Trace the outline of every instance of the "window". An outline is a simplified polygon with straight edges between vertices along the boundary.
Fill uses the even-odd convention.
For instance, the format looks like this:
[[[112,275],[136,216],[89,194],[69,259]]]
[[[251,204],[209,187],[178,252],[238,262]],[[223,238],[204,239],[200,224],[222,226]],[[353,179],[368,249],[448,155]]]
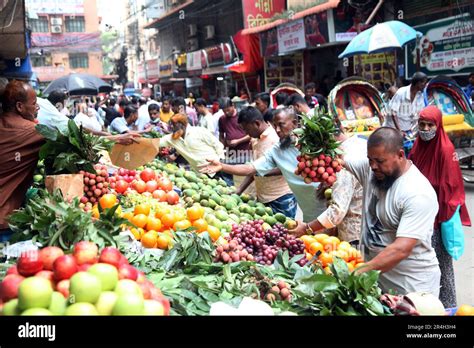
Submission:
[[[41,33],[45,33],[49,32],[48,18],[44,16],[40,16],[42,17],[38,17],[38,19],[29,19],[29,21],[31,28],[32,32]]]
[[[50,55],[31,55],[31,62],[33,67],[39,67],[52,66],[52,56]]]
[[[88,68],[89,66],[89,59],[87,54],[70,54],[69,57],[69,65],[71,69],[84,68]]]
[[[65,20],[65,24],[66,32],[85,32],[85,21],[83,16],[67,16]]]

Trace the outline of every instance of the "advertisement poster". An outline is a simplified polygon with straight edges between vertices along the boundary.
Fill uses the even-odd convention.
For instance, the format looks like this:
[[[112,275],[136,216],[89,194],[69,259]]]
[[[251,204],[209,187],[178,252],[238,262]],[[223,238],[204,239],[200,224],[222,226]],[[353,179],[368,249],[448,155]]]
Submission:
[[[270,22],[272,18],[277,14],[285,11],[286,4],[286,0],[242,0],[242,4],[244,16],[244,29],[252,28],[264,25]]]
[[[305,17],[304,22],[305,26],[305,30],[306,48],[312,48],[317,47],[321,45],[329,43],[328,25],[327,16],[327,11]]]
[[[422,38],[419,40],[418,47],[420,54],[420,70],[431,77],[442,75],[458,75],[467,74],[474,71],[474,23],[469,14],[464,14],[463,16],[453,17],[425,24],[414,28],[423,34]],[[416,70],[416,55],[415,44],[410,44],[405,51],[406,63],[406,77],[411,77]]]
[[[260,34],[260,40],[261,44],[262,56],[265,57],[277,56],[279,52],[279,49],[278,44],[279,44],[277,28],[274,28]]]
[[[277,29],[279,52],[280,54],[284,54],[293,51],[306,48],[305,28],[303,18],[280,26],[279,25]]]
[[[365,55],[360,55],[360,59],[356,56],[354,63],[354,73],[361,76],[370,82],[377,88],[379,88],[381,84],[387,84],[392,85],[396,78],[395,73],[396,61],[395,52],[384,53]],[[362,71],[359,72],[359,67]]]
[[[26,0],[26,7],[28,12],[36,14],[84,14],[84,0]]]

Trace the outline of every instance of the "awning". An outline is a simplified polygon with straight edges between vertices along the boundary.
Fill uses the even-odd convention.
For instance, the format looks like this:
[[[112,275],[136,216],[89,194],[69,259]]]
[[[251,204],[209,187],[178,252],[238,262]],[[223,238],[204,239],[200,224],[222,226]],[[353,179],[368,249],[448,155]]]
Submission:
[[[242,32],[243,35],[253,34],[258,33],[269,30],[285,23],[303,18],[307,16],[329,10],[335,8],[340,4],[340,0],[328,0],[326,3],[312,7],[308,9],[298,12],[290,19],[280,19],[264,25],[252,28],[244,29]]]
[[[195,2],[193,1],[195,0],[188,0],[188,1],[168,12],[163,16],[159,18],[144,26],[144,29],[150,29],[157,28],[159,22],[178,12],[188,6]]]
[[[7,59],[15,59],[19,58],[23,59],[27,56],[28,50],[25,35],[25,5],[24,0],[19,0],[15,1],[0,1],[0,21],[2,28],[0,34],[0,40],[1,44],[0,49],[0,58]]]

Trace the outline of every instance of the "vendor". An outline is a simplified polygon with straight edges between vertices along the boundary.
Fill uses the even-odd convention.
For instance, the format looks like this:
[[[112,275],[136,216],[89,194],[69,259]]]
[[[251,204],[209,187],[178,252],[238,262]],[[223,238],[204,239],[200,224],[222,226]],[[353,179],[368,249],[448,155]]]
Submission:
[[[362,185],[364,189],[362,216],[362,252],[367,264],[357,272],[376,270],[382,271],[378,284],[385,293],[391,290],[402,295],[413,292],[428,292],[438,297],[440,289],[440,270],[437,258],[431,243],[434,223],[438,210],[436,193],[430,183],[410,160],[406,160],[403,145],[403,138],[399,131],[392,128],[383,127],[376,130],[368,140],[368,159],[358,160],[349,157],[345,159],[345,166],[352,172]]]
[[[217,160],[209,159],[209,165],[202,167],[200,172],[207,173],[215,173],[222,171],[230,174],[242,176],[255,175],[265,176],[273,172],[276,168],[280,169],[282,174],[296,198],[299,205],[303,212],[304,221],[311,221],[317,218],[325,209],[325,202],[316,197],[316,190],[320,184],[314,183],[309,185],[305,183],[302,177],[295,174],[295,168],[297,168],[298,162],[297,157],[301,154],[295,146],[292,134],[298,123],[296,114],[290,109],[279,109],[275,111],[273,122],[273,126],[279,137],[280,142],[264,153],[264,155],[252,163],[240,165],[230,165],[221,163]]]

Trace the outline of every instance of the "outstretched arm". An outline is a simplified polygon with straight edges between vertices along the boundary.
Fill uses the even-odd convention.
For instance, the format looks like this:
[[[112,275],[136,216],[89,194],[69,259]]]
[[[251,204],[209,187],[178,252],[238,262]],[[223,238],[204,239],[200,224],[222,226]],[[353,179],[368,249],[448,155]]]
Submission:
[[[217,160],[207,160],[209,163],[209,165],[200,167],[200,172],[207,174],[214,174],[220,171],[224,171],[226,173],[234,175],[241,176],[255,175],[256,171],[253,165],[249,164],[237,165],[230,165],[222,163]]]

